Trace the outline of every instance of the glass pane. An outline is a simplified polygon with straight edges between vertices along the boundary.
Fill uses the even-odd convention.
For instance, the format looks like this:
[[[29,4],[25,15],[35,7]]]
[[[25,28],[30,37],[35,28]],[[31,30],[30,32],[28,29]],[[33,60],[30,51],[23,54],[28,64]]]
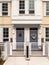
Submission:
[[[34,9],[34,0],[29,0],[29,9]]]
[[[2,15],[8,15],[8,3],[2,3]]]
[[[46,11],[49,11],[49,2],[46,2]]]

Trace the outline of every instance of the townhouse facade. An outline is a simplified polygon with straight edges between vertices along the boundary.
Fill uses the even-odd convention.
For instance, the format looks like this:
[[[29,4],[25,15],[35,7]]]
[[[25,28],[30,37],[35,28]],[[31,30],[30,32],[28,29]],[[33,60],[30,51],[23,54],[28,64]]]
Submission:
[[[33,52],[31,51],[41,51],[42,52],[42,56],[45,55],[46,57],[46,53],[49,53],[46,51],[49,51],[47,48],[49,47],[46,47],[47,43],[49,43],[49,0],[0,0],[0,44],[2,44],[3,42],[3,44],[7,43],[8,44],[9,42],[10,46],[10,50],[9,55],[11,55],[11,56],[15,54],[17,52],[19,52],[18,54],[19,54],[22,56],[21,54],[23,52],[24,57],[26,54],[26,47],[28,44],[29,50],[29,55],[32,56]],[[20,51],[22,52],[20,53],[19,51]]]

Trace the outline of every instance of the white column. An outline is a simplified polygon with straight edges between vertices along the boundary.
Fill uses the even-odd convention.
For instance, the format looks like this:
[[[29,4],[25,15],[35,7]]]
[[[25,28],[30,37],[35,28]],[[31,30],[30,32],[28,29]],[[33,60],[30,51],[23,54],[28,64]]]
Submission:
[[[44,38],[43,49],[43,56],[45,56],[45,50],[46,52],[45,47],[45,27],[43,27],[44,29],[44,36],[43,34]]]
[[[26,55],[26,44],[28,40],[27,38],[28,36],[28,28],[27,27],[25,28],[24,37],[25,37],[24,42],[25,40],[24,45],[24,55]]]
[[[48,44],[48,58],[49,56],[49,42]]]
[[[43,56],[45,56],[45,43],[43,43]]]
[[[12,55],[12,43],[8,44],[10,45],[10,55]]]
[[[13,50],[17,49],[16,48],[16,30],[17,29],[13,28]]]
[[[29,28],[27,26],[25,29],[25,38],[24,49],[24,55],[26,55],[26,45],[30,46],[29,47],[29,55],[31,55],[31,45],[29,41],[30,35],[29,36],[30,32],[29,34]]]
[[[41,48],[41,27],[39,27],[38,30],[38,44],[40,50]]]
[[[29,8],[28,6],[29,6],[29,1],[28,0],[25,0],[25,14],[28,14]],[[28,5],[28,6],[27,6]]]
[[[31,57],[31,48],[30,37],[30,29],[28,27],[28,34],[29,38],[28,36],[29,40],[29,54]]]

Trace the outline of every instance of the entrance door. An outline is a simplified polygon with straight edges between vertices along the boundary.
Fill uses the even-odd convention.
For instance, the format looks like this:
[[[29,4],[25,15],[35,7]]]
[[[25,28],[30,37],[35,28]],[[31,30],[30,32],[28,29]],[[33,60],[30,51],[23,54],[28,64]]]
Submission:
[[[16,28],[16,50],[24,50],[24,28]]]
[[[31,46],[31,50],[38,50],[38,28],[30,28],[30,40]]]

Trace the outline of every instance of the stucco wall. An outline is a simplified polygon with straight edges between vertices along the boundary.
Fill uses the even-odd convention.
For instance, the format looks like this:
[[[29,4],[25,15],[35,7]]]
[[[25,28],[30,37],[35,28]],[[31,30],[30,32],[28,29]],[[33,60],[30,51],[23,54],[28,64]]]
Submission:
[[[44,4],[45,2],[43,0],[42,5],[42,24],[49,24],[49,16],[44,16]]]

